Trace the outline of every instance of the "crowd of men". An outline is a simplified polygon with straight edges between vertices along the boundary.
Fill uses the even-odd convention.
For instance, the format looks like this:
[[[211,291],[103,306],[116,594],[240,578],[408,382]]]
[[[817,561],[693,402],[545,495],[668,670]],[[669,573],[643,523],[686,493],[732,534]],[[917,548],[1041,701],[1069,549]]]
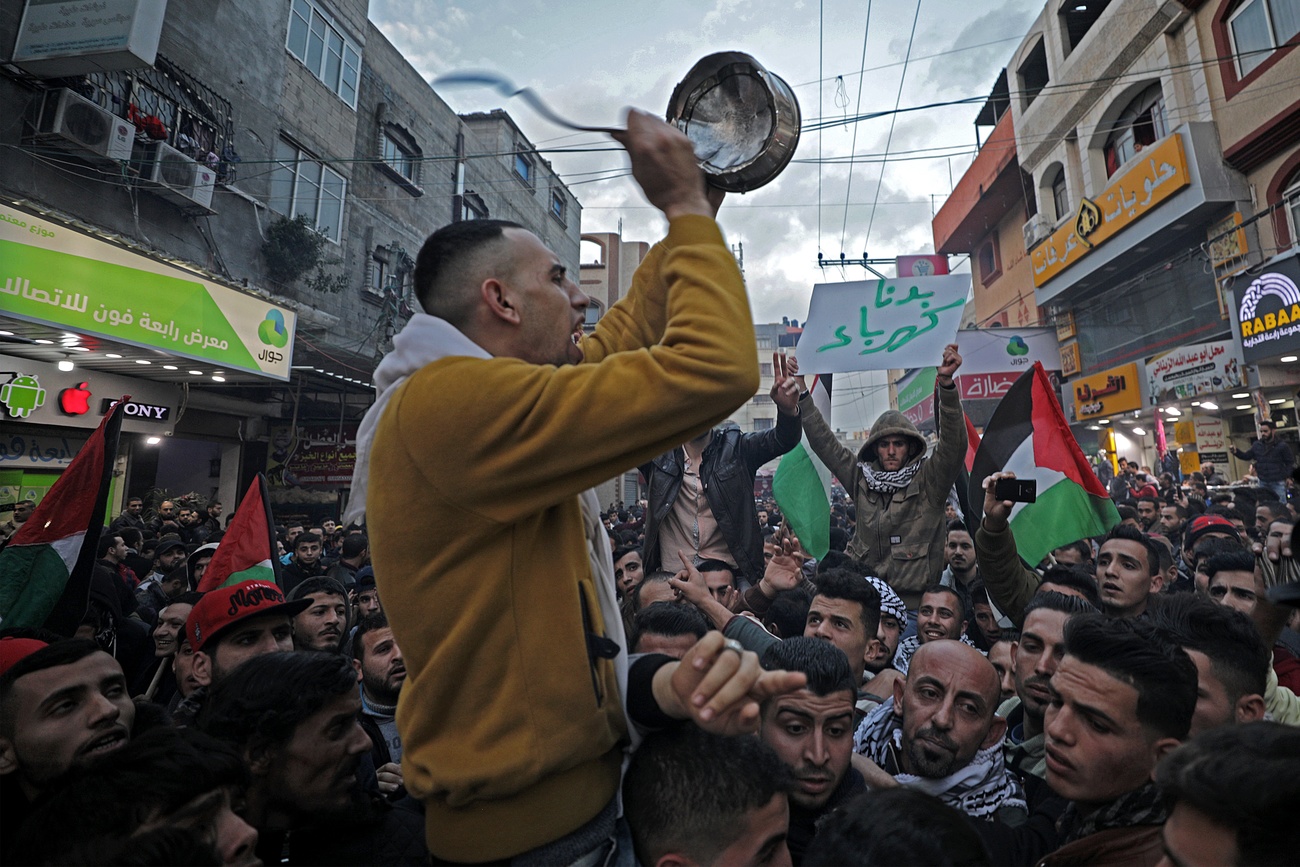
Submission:
[[[1300,597],[1292,558],[1295,512],[1264,467],[1281,462],[1269,421],[1256,486],[1217,487],[1214,472],[1166,485],[1127,463],[1107,480],[1123,520],[1103,536],[1064,543],[1040,563],[1023,563],[995,473],[970,523],[949,501],[967,446],[952,345],[937,360],[937,442],[932,446],[901,413],[882,414],[859,452],[843,449],[814,405],[793,358],[774,357],[776,426],[754,434],[721,422],[757,387],[756,353],[743,281],[714,221],[722,196],[706,189],[685,136],[636,111],[619,139],[646,196],[669,220],[668,238],[649,253],[628,296],[583,337],[586,298],[538,239],[513,224],[476,220],[436,231],[418,255],[415,282],[421,308],[375,373],[380,398],[361,426],[353,505],[344,521],[282,525],[279,581],[246,581],[197,592],[223,535],[221,504],[160,503],[149,517],[134,497],[102,533],[87,612],[74,636],[32,627],[0,630],[0,861],[27,864],[810,864],[1288,864],[1300,853],[1293,806],[1300,801]],[[804,438],[840,481],[826,555],[812,558],[771,499],[753,496],[754,473]],[[602,511],[589,487],[639,466],[647,499]]]

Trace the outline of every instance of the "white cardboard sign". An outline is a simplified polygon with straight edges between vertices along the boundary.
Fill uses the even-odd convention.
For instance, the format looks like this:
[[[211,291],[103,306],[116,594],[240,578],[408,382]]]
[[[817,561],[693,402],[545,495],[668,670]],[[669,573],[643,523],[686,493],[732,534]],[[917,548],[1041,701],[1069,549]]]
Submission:
[[[971,283],[969,274],[962,274],[815,285],[799,346],[798,356],[801,373],[815,374],[932,366],[940,363],[944,345],[954,342]]]

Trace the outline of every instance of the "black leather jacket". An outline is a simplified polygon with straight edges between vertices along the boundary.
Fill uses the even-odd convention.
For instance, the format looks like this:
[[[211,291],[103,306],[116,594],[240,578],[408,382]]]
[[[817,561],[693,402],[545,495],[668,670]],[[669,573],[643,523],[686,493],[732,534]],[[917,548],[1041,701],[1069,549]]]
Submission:
[[[726,422],[714,432],[714,437],[702,454],[702,481],[707,501],[740,574],[755,584],[764,573],[763,538],[758,522],[753,490],[756,472],[765,463],[791,450],[801,440],[800,416],[778,412],[776,426],[763,432],[743,433],[734,422]],[[648,508],[642,557],[646,572],[662,569],[677,571],[678,565],[660,563],[659,530],[681,489],[684,456],[682,447],[678,447],[641,466],[640,470],[646,479]]]

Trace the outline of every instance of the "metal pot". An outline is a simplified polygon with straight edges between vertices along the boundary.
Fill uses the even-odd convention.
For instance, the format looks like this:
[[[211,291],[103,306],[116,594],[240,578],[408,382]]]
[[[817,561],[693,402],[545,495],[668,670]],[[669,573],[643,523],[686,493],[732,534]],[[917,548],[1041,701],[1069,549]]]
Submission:
[[[800,136],[801,112],[789,84],[743,52],[720,52],[701,58],[675,88],[670,99],[667,120],[691,138],[710,185],[729,192],[746,192],[763,186],[779,175],[793,156]]]

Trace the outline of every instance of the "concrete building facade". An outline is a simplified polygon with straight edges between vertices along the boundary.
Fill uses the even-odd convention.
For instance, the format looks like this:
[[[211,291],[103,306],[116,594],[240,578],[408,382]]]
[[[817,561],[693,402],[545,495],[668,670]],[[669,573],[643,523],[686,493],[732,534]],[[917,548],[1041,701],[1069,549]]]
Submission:
[[[170,3],[161,22],[156,59],[105,69],[93,58],[64,58],[56,76],[20,61],[0,66],[0,202],[83,237],[105,241],[146,269],[163,262],[245,303],[274,305],[292,337],[280,376],[223,368],[196,352],[182,361],[148,347],[83,335],[57,317],[0,316],[2,350],[14,356],[52,363],[62,358],[64,335],[78,340],[78,369],[95,374],[141,375],[185,389],[187,399],[157,451],[214,454],[220,470],[196,492],[234,503],[252,473],[265,468],[276,428],[331,430],[336,452],[347,452],[358,420],[373,398],[369,375],[392,335],[416,309],[410,285],[414,257],[427,234],[452,221],[487,217],[513,220],[536,232],[577,274],[581,207],[548,163],[502,110],[459,118],[368,19],[368,0],[228,0],[217,4]],[[151,458],[132,440],[128,493],[181,484],[149,468],[179,463]],[[338,466],[331,480],[297,494],[304,509],[336,513],[345,472]],[[0,8],[0,44],[14,47],[25,5],[13,2]],[[89,145],[77,138],[88,119],[124,141]],[[187,187],[161,179],[164,158],[190,180]],[[297,257],[304,238],[319,249],[314,264]],[[306,235],[284,231],[295,216],[305,223]]]

